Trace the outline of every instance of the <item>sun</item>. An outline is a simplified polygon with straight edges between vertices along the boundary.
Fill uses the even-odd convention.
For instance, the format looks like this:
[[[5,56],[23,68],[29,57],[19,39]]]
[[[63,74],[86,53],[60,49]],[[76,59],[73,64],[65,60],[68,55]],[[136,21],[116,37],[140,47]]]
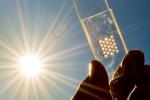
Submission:
[[[42,65],[41,61],[39,57],[35,55],[28,55],[21,57],[20,61],[19,64],[20,62],[20,67],[21,73],[25,76],[29,78],[32,78],[40,74],[42,70]]]

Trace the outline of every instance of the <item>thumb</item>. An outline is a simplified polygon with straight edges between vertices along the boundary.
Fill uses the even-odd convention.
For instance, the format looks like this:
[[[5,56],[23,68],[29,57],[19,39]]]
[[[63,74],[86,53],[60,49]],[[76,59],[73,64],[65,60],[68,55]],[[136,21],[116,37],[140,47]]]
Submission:
[[[76,93],[72,99],[73,100],[111,100],[111,95],[109,89],[108,77],[105,69],[103,65],[99,62],[95,60],[93,60],[89,65],[89,74],[87,78],[81,83]]]
[[[134,77],[135,80],[138,85],[140,81],[142,81],[143,76],[144,72],[144,61],[145,63],[144,57],[144,53],[142,51],[138,50],[131,50],[128,54],[124,59],[122,63],[122,67],[124,67],[126,73],[127,72],[128,73],[130,77]]]
[[[91,63],[89,65],[89,81],[93,84],[106,85],[105,87],[109,88],[108,84],[109,82],[107,73],[103,65],[103,64],[96,60],[95,60],[91,61]]]

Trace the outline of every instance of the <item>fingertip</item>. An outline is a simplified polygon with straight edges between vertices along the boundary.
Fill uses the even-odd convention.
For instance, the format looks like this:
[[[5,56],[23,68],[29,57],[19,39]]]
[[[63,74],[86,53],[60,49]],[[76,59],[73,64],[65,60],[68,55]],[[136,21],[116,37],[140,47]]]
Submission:
[[[92,68],[92,70],[96,70],[101,68],[101,69],[105,70],[105,69],[102,63],[96,60],[92,60],[90,63],[90,65]]]
[[[129,51],[129,55],[135,60],[133,61],[140,62],[143,66],[145,61],[144,57],[144,53],[140,50],[137,49]]]
[[[108,76],[106,71],[102,63],[96,60],[92,60],[89,65],[89,77],[94,80],[95,79],[96,81],[97,77],[101,82],[101,80],[105,80],[106,81],[107,80],[108,82]]]
[[[127,66],[131,66],[131,65],[135,66],[139,65],[137,66],[143,66],[145,62],[144,55],[144,53],[140,50],[137,49],[133,50],[129,51],[129,52],[124,58],[122,63],[124,67],[124,65]]]

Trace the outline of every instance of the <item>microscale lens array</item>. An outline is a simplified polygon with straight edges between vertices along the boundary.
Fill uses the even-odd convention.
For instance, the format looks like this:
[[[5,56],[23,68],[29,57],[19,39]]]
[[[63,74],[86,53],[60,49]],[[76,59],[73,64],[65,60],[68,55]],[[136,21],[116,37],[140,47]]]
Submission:
[[[106,58],[110,56],[113,56],[114,54],[119,52],[119,50],[116,43],[113,35],[108,36],[110,37],[106,37],[102,40],[99,40],[99,43],[104,56]]]

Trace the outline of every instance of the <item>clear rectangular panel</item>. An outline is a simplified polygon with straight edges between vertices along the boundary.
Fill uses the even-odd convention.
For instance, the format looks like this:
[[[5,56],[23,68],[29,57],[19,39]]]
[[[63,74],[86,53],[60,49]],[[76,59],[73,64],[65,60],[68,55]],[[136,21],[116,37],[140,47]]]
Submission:
[[[127,49],[123,39],[122,35],[115,19],[113,13],[111,9],[109,9],[104,11],[86,18],[85,19],[81,19],[81,24],[87,37],[89,44],[96,59],[103,63],[106,69],[109,76],[110,78],[112,75],[112,74],[116,68],[120,63],[123,57],[127,52]]]

